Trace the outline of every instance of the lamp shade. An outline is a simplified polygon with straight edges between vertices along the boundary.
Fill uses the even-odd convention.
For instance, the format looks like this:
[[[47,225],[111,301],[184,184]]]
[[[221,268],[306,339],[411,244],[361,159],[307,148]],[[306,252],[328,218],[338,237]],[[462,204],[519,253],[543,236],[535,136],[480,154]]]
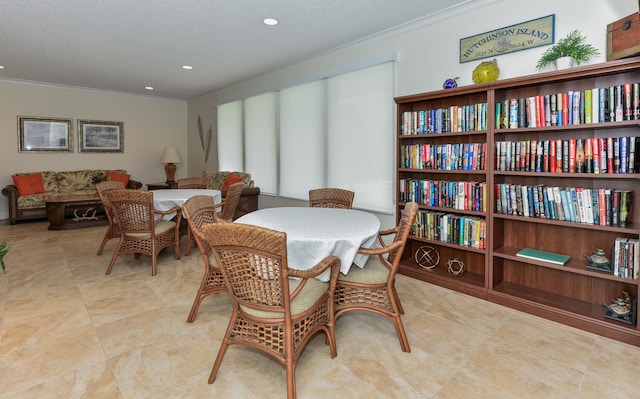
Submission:
[[[180,163],[183,161],[182,160],[178,152],[175,148],[171,147],[165,147],[162,154],[160,162],[165,164],[172,163]]]

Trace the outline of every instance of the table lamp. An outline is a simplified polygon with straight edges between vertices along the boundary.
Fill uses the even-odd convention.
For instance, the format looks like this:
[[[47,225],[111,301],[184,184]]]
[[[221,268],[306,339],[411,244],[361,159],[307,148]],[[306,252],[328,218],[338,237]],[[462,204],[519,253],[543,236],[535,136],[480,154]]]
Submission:
[[[182,160],[178,152],[175,148],[171,147],[165,147],[162,154],[160,162],[165,164],[166,179],[167,177],[166,183],[170,185],[175,184],[175,180],[174,180],[176,169],[176,163],[181,163]]]

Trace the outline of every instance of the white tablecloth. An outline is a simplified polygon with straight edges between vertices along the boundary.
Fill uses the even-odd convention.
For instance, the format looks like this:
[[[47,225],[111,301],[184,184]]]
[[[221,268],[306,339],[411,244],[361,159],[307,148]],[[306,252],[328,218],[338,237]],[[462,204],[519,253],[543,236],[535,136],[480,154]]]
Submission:
[[[353,263],[362,268],[366,263],[368,256],[356,253],[361,246],[369,248],[376,242],[376,238],[380,228],[380,221],[375,215],[363,211],[347,209],[300,207],[279,207],[262,209],[247,214],[237,219],[235,222],[260,226],[287,233],[288,266],[293,269],[304,270],[310,269],[327,256],[332,255],[338,256],[341,261],[341,272],[346,274]],[[323,281],[328,281],[330,273],[328,271],[317,278]]]
[[[208,195],[213,197],[215,203],[217,204],[221,202],[221,190],[201,189],[163,189],[161,190],[156,190],[152,191],[154,198],[154,209],[165,211],[170,209],[175,206],[182,207],[185,201],[191,197],[197,195]],[[165,219],[171,219],[175,214],[165,216]]]

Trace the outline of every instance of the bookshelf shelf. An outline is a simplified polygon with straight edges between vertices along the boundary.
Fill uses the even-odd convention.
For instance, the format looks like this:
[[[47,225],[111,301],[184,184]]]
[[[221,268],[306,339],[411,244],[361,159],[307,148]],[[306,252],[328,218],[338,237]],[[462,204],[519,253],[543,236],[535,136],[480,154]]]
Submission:
[[[640,171],[637,167],[640,150],[635,148],[636,164],[629,163],[630,170],[619,169],[632,153],[628,145],[640,142],[640,84],[640,57],[620,60],[457,88],[397,97],[397,172],[396,213],[398,219],[409,189],[413,197],[454,196],[462,193],[445,191],[430,182],[465,182],[484,183],[487,191],[482,193],[483,210],[459,210],[418,201],[423,214],[404,250],[399,273],[628,343],[640,346],[640,327],[606,319],[603,302],[609,303],[624,291],[638,297],[640,280],[587,269],[584,254],[602,247],[607,254],[618,239],[640,240]],[[523,212],[526,188],[548,186],[548,196],[554,195],[554,186],[566,191],[560,197],[581,188],[585,207],[589,191],[634,192],[633,196],[625,198],[632,210],[626,226],[621,227],[609,217],[610,226],[566,220],[553,204],[566,205],[562,200],[545,203],[534,217]],[[556,164],[538,153],[522,151],[516,159],[517,148],[528,148],[533,142],[561,148],[565,141],[575,141],[584,146],[586,164],[578,164],[577,170],[559,168],[566,159],[556,156]],[[466,156],[484,167],[476,170],[444,170],[427,168],[447,162],[448,153],[430,152],[432,148],[457,148],[461,145],[477,145]],[[596,155],[588,151],[586,146],[608,146],[612,141],[621,148],[627,145],[627,151],[615,150],[620,154],[614,173],[591,173]],[[572,94],[578,111],[573,111],[571,123],[558,127],[547,106],[576,92],[581,94]],[[515,254],[524,247],[568,255],[572,258],[563,266],[519,257]],[[424,245],[433,246],[440,253],[440,264],[432,269],[423,269],[414,260],[415,253]],[[424,235],[427,227],[431,234],[448,234],[447,238],[481,234],[480,248],[472,247]],[[609,99],[609,92],[614,92],[612,114],[604,118],[599,104],[586,107],[584,99],[592,95]],[[614,108],[631,104],[626,93],[636,99],[637,110],[624,120],[618,119]],[[465,264],[465,273],[457,277],[448,273],[446,263],[450,258],[460,258]],[[475,230],[457,225],[442,213],[476,221]],[[516,120],[505,119],[504,109],[515,112],[514,101],[525,105],[530,114],[518,111]],[[602,211],[597,206],[603,203],[593,195],[591,217]],[[509,187],[525,188],[521,198],[508,191]],[[590,109],[597,123],[587,123],[586,109]],[[508,193],[508,212],[497,203],[505,200],[504,193]],[[531,162],[541,162],[541,168],[530,168]],[[509,148],[510,157],[506,157],[503,145]],[[526,166],[515,163],[526,158]],[[425,164],[425,168],[405,167]],[[505,158],[514,160],[503,165]],[[541,109],[546,117],[538,117]],[[531,127],[534,117],[537,127]]]

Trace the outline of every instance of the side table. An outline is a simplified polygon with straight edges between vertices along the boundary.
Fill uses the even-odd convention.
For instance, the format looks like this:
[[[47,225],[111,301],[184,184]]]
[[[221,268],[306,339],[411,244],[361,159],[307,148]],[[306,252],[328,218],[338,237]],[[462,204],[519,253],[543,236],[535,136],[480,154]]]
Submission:
[[[177,188],[177,183],[173,182],[174,183],[161,182],[157,182],[155,183],[147,183],[147,190],[150,191],[162,189],[168,189]]]

